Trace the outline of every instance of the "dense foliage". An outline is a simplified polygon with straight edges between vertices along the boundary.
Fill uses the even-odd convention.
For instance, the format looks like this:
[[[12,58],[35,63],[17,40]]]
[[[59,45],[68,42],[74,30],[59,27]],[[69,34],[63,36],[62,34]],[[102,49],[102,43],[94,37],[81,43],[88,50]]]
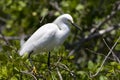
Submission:
[[[119,51],[120,53],[120,46],[119,42],[120,42],[119,38],[120,34],[119,30],[120,24],[120,1],[118,0],[0,0],[0,79],[3,80],[27,80],[31,79],[46,80],[98,80],[120,80],[120,59],[119,61],[120,56]],[[55,48],[51,53],[51,71],[49,71],[47,66],[48,52],[43,52],[43,54],[36,54],[31,57],[36,68],[37,72],[37,73],[30,72],[32,71],[32,67],[30,63],[27,58],[28,57],[20,57],[18,54],[19,48],[20,50],[20,45],[23,40],[27,40],[31,34],[41,26],[46,23],[54,21],[54,19],[63,13],[67,13],[71,14],[74,19],[75,23],[80,26],[81,30],[82,31],[78,30],[71,26],[71,33],[69,37],[65,42],[60,48]]]

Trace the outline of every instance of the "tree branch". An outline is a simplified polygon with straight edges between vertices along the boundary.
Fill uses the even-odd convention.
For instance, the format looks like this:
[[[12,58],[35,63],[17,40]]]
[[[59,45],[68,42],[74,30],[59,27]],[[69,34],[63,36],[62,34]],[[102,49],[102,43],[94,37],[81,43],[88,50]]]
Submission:
[[[71,49],[71,52],[69,53],[69,57],[71,55],[80,48],[81,44],[82,45],[87,41],[92,39],[96,37],[98,37],[102,35],[117,29],[120,27],[120,24],[112,26],[111,26],[106,29],[102,30],[101,30],[97,32],[92,35],[90,35],[80,40],[74,44],[72,45],[77,45],[72,51]],[[78,45],[76,44],[80,44]]]
[[[115,16],[120,9],[120,1],[118,1],[118,3],[117,1],[113,7],[113,10],[111,12],[103,21],[98,24],[95,28],[91,29],[91,34],[90,34],[91,36],[94,32],[95,34],[95,31],[99,30],[100,28],[101,27]]]
[[[8,46],[9,44],[9,42],[8,41],[2,33],[0,29],[0,39],[3,39]]]
[[[21,73],[27,74],[32,76],[34,79],[34,80],[38,80],[37,79],[32,73],[25,71],[21,71]]]
[[[113,56],[120,64],[120,62],[119,58],[115,55],[116,54],[112,51]],[[108,48],[110,51],[110,48],[104,39],[103,40],[105,44]]]
[[[5,22],[5,24],[7,20],[5,18],[1,17],[0,16],[0,21]]]
[[[52,3],[54,2],[50,2],[49,4],[58,11],[62,14],[63,14],[63,12],[60,7],[59,7],[57,2]]]
[[[63,80],[62,76],[58,68],[56,68],[57,70],[58,75],[60,80]]]
[[[98,68],[97,72],[93,75],[90,74],[90,77],[94,77],[98,75],[102,68],[105,62],[109,56],[112,52],[115,47],[120,39],[120,36],[112,47],[103,61],[100,67],[101,68]]]

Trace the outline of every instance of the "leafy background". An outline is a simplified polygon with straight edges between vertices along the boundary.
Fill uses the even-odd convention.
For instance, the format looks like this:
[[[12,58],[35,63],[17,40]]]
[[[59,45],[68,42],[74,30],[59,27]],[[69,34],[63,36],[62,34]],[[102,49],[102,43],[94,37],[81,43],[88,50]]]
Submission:
[[[120,1],[118,0],[0,0],[0,79],[3,80],[30,80],[28,79],[39,80],[120,80],[120,59],[119,61],[120,53],[119,55],[120,49],[120,42],[119,38],[120,32],[119,33],[120,21]],[[47,65],[47,56],[48,56],[47,52],[43,52],[46,54],[38,54],[32,55],[33,62],[36,67],[37,71],[37,74],[32,73],[32,68],[27,58],[20,57],[18,54],[18,50],[20,49],[20,44],[23,40],[27,40],[30,36],[36,30],[41,26],[46,23],[52,22],[57,17],[63,13],[67,13],[71,14],[74,19],[75,23],[80,26],[81,30],[77,30],[73,27],[71,25],[71,33],[69,37],[65,42],[60,48],[55,48],[51,53],[51,71],[48,70]]]

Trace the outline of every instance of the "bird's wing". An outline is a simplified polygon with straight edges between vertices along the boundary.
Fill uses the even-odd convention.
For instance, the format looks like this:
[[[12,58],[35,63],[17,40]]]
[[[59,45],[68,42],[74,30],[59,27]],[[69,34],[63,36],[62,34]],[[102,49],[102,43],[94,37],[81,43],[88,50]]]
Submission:
[[[44,25],[41,27],[35,32],[33,34],[24,44],[21,49],[19,54],[22,55],[25,53],[28,53],[34,50],[39,47],[41,48],[42,47],[52,40],[55,35],[55,34],[57,30],[58,29],[56,25],[52,23],[51,23]]]

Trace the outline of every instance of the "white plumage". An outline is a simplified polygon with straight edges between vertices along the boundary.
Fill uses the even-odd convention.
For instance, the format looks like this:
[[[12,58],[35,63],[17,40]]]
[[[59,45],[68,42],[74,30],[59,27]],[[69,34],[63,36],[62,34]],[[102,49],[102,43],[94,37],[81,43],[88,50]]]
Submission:
[[[67,14],[64,14],[60,16],[52,23],[49,23],[42,26],[35,32],[33,34],[23,45],[21,48],[19,53],[21,56],[25,54],[26,53],[30,53],[32,51],[38,51],[36,50],[43,51],[49,51],[56,47],[57,46],[61,45],[68,36],[70,32],[70,28],[69,27],[72,22],[73,24],[73,17],[72,19],[71,15]]]

